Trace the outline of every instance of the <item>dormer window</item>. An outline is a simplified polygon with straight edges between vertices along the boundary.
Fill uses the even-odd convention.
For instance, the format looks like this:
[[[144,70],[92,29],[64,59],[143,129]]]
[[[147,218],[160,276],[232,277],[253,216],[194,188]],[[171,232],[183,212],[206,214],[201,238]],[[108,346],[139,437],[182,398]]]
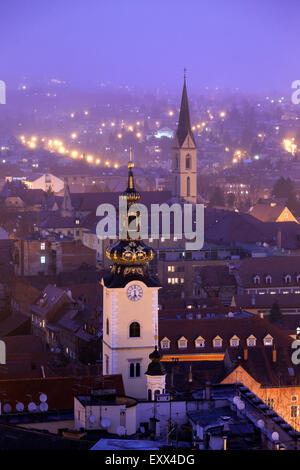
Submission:
[[[285,279],[285,282],[286,284],[290,284],[292,280],[291,277],[291,275],[289,274],[287,274],[284,279]]]
[[[272,279],[271,275],[267,275],[265,280],[266,282],[266,284],[271,284],[272,280]]]
[[[186,349],[187,347],[187,340],[186,338],[182,336],[178,341],[178,348],[181,349]]]
[[[259,284],[260,282],[260,276],[256,275],[257,276],[254,276],[253,280],[254,284]]]
[[[170,347],[170,340],[166,337],[164,337],[161,341],[161,349],[169,349]]]
[[[240,342],[239,338],[235,335],[230,339],[230,346],[233,347],[238,347]]]
[[[80,224],[80,219],[76,218],[75,220],[75,224],[78,225]]]
[[[296,278],[297,283],[300,283],[300,274],[298,274]]]
[[[195,339],[195,347],[198,348],[204,348],[205,346],[205,342],[204,337],[203,339],[200,335],[199,337]]]
[[[250,335],[247,339],[247,346],[250,347],[255,347],[256,345],[256,338],[252,335]]]
[[[267,336],[266,335],[263,341],[264,343],[264,346],[272,346],[273,344],[273,338],[269,333]]]
[[[213,347],[216,348],[220,348],[222,347],[222,343],[223,341],[221,337],[219,336],[218,336],[214,338],[213,341]]]

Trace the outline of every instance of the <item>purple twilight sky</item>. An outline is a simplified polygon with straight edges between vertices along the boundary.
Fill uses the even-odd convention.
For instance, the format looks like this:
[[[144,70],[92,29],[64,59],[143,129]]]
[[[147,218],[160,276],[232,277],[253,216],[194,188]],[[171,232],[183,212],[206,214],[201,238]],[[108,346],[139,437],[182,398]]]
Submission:
[[[196,92],[205,86],[236,87],[247,91],[276,90],[289,93],[292,81],[300,78],[299,45],[300,19],[300,0],[1,0],[0,11],[0,79],[6,80],[8,85],[26,75],[35,79],[57,78],[66,79],[78,85],[92,88],[96,83],[110,81],[116,84],[140,85],[148,89],[163,85],[173,91],[182,83],[183,67],[187,66],[190,85]]]

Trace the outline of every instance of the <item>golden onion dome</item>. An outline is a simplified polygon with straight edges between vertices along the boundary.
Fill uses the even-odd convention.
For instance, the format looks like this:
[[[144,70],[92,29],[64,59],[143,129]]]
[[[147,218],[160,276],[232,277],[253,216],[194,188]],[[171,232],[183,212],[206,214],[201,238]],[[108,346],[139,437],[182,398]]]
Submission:
[[[141,241],[120,240],[110,247],[106,248],[106,256],[112,261],[118,264],[125,265],[138,265],[145,264],[151,261],[154,257],[154,250],[146,245]]]

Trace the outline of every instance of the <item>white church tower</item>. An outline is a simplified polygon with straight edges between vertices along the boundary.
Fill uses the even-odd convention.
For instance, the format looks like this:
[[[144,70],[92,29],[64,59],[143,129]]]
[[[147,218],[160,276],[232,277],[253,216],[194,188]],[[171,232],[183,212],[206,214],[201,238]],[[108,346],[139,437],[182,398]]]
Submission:
[[[103,291],[103,374],[122,374],[125,391],[126,395],[142,399],[147,399],[147,380],[146,373],[149,360],[149,355],[154,349],[157,339],[158,317],[158,291],[160,287],[158,281],[151,276],[148,271],[148,263],[154,258],[154,251],[145,245],[141,239],[135,240],[130,239],[128,231],[128,223],[132,221],[126,217],[127,237],[119,238],[118,242],[106,250],[106,254],[113,263],[110,274],[102,279]],[[128,166],[129,170],[127,190],[121,196],[126,199],[128,208],[140,199],[140,194],[135,190],[132,169],[134,165],[130,160]]]
[[[178,126],[174,140],[173,154],[172,171],[172,196],[177,201],[195,203],[197,202],[197,149],[192,130],[191,129],[189,108],[186,83],[186,76],[184,73],[184,83],[182,95],[180,112]]]

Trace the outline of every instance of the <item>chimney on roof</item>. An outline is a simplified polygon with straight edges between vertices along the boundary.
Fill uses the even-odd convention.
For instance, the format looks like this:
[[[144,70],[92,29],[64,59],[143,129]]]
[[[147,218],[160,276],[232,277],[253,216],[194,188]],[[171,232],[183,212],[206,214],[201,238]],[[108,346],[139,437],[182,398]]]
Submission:
[[[210,400],[211,398],[211,384],[208,380],[205,385],[205,398],[206,400]]]
[[[248,349],[246,348],[244,348],[244,361],[247,361],[248,359]]]
[[[280,249],[282,248],[282,233],[280,229],[277,232],[277,248]]]
[[[277,351],[275,345],[274,346],[274,347],[272,351],[272,361],[275,363],[277,360]]]
[[[188,377],[188,381],[190,384],[193,380],[192,371],[192,367],[190,364],[190,367]]]

